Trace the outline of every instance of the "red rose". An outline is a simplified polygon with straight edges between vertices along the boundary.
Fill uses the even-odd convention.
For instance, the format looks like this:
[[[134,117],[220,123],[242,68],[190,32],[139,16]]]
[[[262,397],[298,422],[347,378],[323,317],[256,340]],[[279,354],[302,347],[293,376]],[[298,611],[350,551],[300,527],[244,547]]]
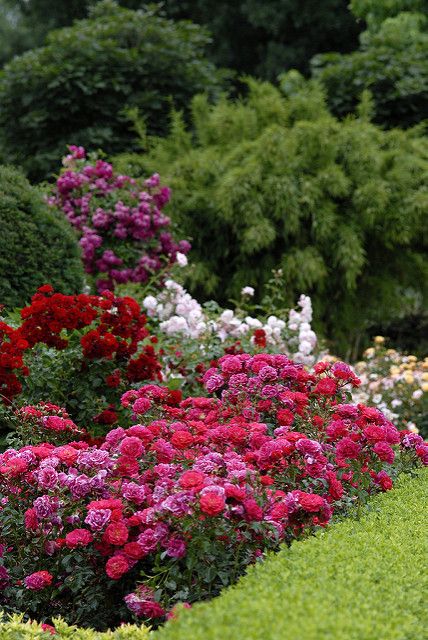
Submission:
[[[376,475],[375,482],[380,485],[383,491],[386,491],[391,489],[393,485],[392,479],[389,476],[385,471],[381,471]]]
[[[243,506],[244,504],[245,513],[248,520],[253,521],[259,521],[263,519],[263,512],[261,508],[254,499],[251,498],[244,501]]]
[[[206,514],[212,516],[218,515],[224,511],[226,505],[223,497],[214,491],[210,491],[201,496],[200,503],[201,511]]]
[[[177,430],[173,435],[170,440],[172,445],[178,449],[185,449],[189,447],[194,441],[194,437],[188,431],[182,430]]]
[[[293,412],[288,409],[281,409],[277,412],[277,416],[278,423],[282,426],[290,426],[292,425],[294,420],[294,416]]]
[[[383,427],[376,425],[370,425],[363,430],[364,435],[369,442],[379,442],[385,439],[385,434],[386,436],[385,430]]]
[[[318,382],[314,389],[314,393],[317,393],[323,395],[332,396],[336,394],[337,388],[337,382],[331,378],[325,377]]]
[[[128,529],[124,523],[119,521],[120,522],[113,522],[108,525],[104,533],[103,537],[103,541],[113,545],[120,546],[126,543],[129,534]]]
[[[37,529],[38,525],[38,521],[36,513],[34,509],[30,508],[31,509],[27,509],[24,515],[25,528],[33,531]]]
[[[66,546],[71,549],[80,546],[86,546],[93,541],[93,536],[88,530],[84,529],[75,529],[67,534],[65,538]]]
[[[132,436],[130,437],[125,437],[122,441],[119,446],[119,450],[121,454],[131,457],[136,458],[140,456],[143,451],[143,445],[141,441],[138,437]]]
[[[138,460],[134,457],[121,455],[117,460],[117,471],[119,475],[126,476],[133,476],[139,473],[139,467]]]
[[[24,578],[24,583],[27,589],[38,591],[50,586],[53,580],[53,576],[47,571],[43,570],[34,573]]]
[[[127,561],[123,555],[117,555],[119,556],[114,556],[108,559],[105,570],[106,570],[106,573],[111,579],[116,580],[120,579],[129,569],[129,565]]]
[[[380,460],[392,464],[395,457],[395,453],[389,444],[385,442],[377,442],[373,448],[374,453],[378,456]]]
[[[299,503],[304,510],[311,513],[320,511],[325,505],[325,500],[320,496],[316,494],[309,494],[304,492],[300,492],[298,500]]]
[[[130,542],[124,545],[123,550],[131,559],[136,560],[143,558],[147,554],[142,545],[137,542]]]
[[[337,458],[342,459],[357,459],[361,451],[361,446],[350,438],[349,437],[345,437],[337,443],[336,450]]]
[[[266,332],[262,329],[256,329],[253,334],[254,340],[254,344],[259,347],[261,348],[265,348],[267,343],[266,336]]]
[[[280,520],[286,518],[288,514],[288,508],[285,502],[278,502],[271,510],[270,515],[272,519],[276,520]]]
[[[195,471],[185,471],[182,475],[179,481],[180,486],[184,489],[199,491],[203,488],[205,477],[203,473]]]

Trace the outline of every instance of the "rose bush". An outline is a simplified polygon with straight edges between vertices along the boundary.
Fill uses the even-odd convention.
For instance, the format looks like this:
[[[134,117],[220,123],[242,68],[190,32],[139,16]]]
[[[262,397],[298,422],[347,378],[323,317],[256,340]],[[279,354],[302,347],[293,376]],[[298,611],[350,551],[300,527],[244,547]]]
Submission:
[[[142,301],[163,350],[162,360],[165,372],[190,395],[203,393],[202,375],[211,363],[227,353],[255,353],[263,351],[274,353],[285,353],[297,362],[312,366],[319,355],[319,346],[317,337],[311,326],[312,316],[312,306],[310,296],[300,295],[297,309],[288,309],[284,302],[282,273],[278,270],[268,284],[269,294],[259,305],[252,302],[255,290],[249,286],[242,288],[240,300],[232,301],[234,308],[222,309],[214,300],[202,305],[189,294],[183,286],[171,279],[166,280],[163,291],[157,295],[148,295]]]
[[[70,153],[63,161],[65,168],[57,181],[53,194],[48,199],[49,204],[63,212],[71,224],[79,233],[86,273],[95,277],[97,290],[101,292],[106,289],[113,290],[116,284],[129,282],[144,283],[177,260],[177,254],[186,254],[191,246],[185,239],[176,243],[168,229],[171,220],[161,211],[170,199],[169,187],[161,186],[159,175],[155,174],[144,182],[115,172],[111,164],[92,155],[88,159],[84,147],[69,146]]]
[[[364,353],[364,359],[356,364],[355,369],[361,380],[362,384],[354,393],[354,401],[378,407],[399,429],[406,428],[422,434],[425,438],[428,434],[428,358],[420,362],[415,355],[406,355],[394,349],[386,349],[384,336],[376,336],[374,340],[374,346],[368,348]]]
[[[214,595],[244,572],[246,567],[283,542],[295,540],[362,505],[372,493],[390,489],[398,473],[428,462],[428,447],[419,435],[396,429],[378,409],[349,403],[348,387],[356,388],[360,382],[347,364],[319,362],[311,373],[285,355],[259,354],[226,355],[203,375],[208,397],[180,398],[180,393],[152,384],[127,391],[122,397],[123,409],[129,413],[129,428],[113,428],[99,446],[80,441],[59,445],[45,443],[7,450],[0,455],[1,531],[1,606],[7,611],[25,611],[45,621],[58,614],[84,625],[111,626],[132,617],[158,622],[180,601],[191,602]]]
[[[68,296],[53,292],[49,285],[45,285],[34,295],[30,305],[22,309],[15,329],[4,322],[0,324],[0,391],[5,401],[9,403],[13,400],[20,405],[49,402],[64,406],[79,426],[84,426],[94,432],[105,432],[106,426],[117,422],[120,417],[120,396],[131,383],[160,379],[160,367],[153,344],[157,338],[151,337],[146,326],[146,318],[137,302],[129,297],[118,297],[107,291],[101,296],[80,295]]]

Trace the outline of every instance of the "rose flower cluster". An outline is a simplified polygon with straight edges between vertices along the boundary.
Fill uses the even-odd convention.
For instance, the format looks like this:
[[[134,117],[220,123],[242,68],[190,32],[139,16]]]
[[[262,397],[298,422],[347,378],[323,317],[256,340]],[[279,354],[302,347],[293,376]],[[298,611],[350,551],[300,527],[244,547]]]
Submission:
[[[55,293],[49,285],[43,285],[32,298],[31,304],[21,310],[21,324],[16,330],[3,323],[0,327],[0,390],[4,400],[9,402],[14,399],[26,404],[50,401],[59,403],[56,396],[72,401],[75,397],[75,408],[67,407],[73,418],[81,425],[79,410],[88,403],[88,410],[84,416],[87,422],[103,424],[114,424],[118,418],[116,411],[122,393],[130,383],[160,379],[161,366],[157,359],[153,344],[157,340],[150,336],[146,326],[146,318],[137,302],[129,297],[118,297],[107,291],[102,296],[80,295],[66,295]],[[49,349],[54,350],[53,356],[45,365],[44,357]],[[23,375],[28,376],[23,395],[21,380]],[[52,366],[56,367],[54,375]]]
[[[1,604],[11,609],[31,611],[36,615],[63,615],[68,621],[109,626],[133,617],[154,622],[161,620],[180,600],[189,603],[217,594],[222,587],[238,579],[248,564],[262,558],[265,553],[328,524],[333,514],[347,513],[376,491],[389,490],[398,472],[428,462],[428,447],[419,435],[397,430],[377,409],[346,403],[348,389],[360,383],[346,363],[318,363],[312,374],[283,355],[227,355],[203,375],[209,396],[181,399],[181,394],[151,383],[126,392],[121,399],[132,426],[112,429],[98,447],[79,440],[60,445],[44,443],[9,450],[0,455],[1,528]]]
[[[80,240],[86,272],[98,278],[97,287],[100,292],[106,289],[113,290],[115,285],[129,282],[144,283],[154,274],[177,260],[177,254],[187,254],[191,245],[185,240],[176,243],[168,229],[171,220],[161,211],[170,199],[170,189],[161,186],[157,173],[143,183],[128,176],[117,174],[109,163],[97,158],[87,159],[85,150],[81,147],[69,146],[70,154],[64,159],[65,169],[57,181],[54,193],[48,200],[49,204],[60,209],[80,235]]]

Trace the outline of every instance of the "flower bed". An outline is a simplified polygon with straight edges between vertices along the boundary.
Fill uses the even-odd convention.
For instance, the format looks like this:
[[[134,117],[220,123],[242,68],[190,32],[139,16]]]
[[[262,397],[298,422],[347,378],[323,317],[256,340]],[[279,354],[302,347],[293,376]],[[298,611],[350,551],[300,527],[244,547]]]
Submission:
[[[251,568],[243,579],[212,602],[195,606],[192,611],[182,611],[179,616],[153,635],[153,640],[233,640],[240,638],[248,640],[371,640],[378,637],[393,640],[424,638],[428,622],[425,603],[426,575],[421,568],[425,566],[428,551],[426,531],[426,506],[428,498],[428,473],[424,470],[415,478],[403,477],[395,490],[372,500],[370,513],[360,521],[348,520],[336,525],[331,529],[272,556],[262,565]]]
[[[394,349],[386,349],[384,336],[377,336],[374,340],[374,346],[367,349],[364,353],[364,359],[356,364],[355,369],[362,382],[361,386],[354,394],[354,401],[372,405],[377,407],[399,428],[406,428],[420,432],[424,437],[428,436],[428,358],[419,362],[415,355],[406,355]]]
[[[281,542],[291,543],[326,525],[333,516],[345,515],[364,503],[373,493],[390,489],[398,473],[428,461],[428,448],[417,434],[399,432],[377,409],[347,404],[348,388],[359,384],[357,378],[345,363],[317,363],[313,375],[281,354],[227,355],[203,377],[209,397],[184,399],[168,389],[151,384],[126,392],[121,399],[124,410],[130,412],[129,429],[113,428],[100,446],[89,446],[87,442],[46,443],[8,450],[0,456],[0,485],[3,507],[0,513],[2,557],[2,606],[7,610],[26,611],[39,619],[61,614],[70,622],[107,627],[135,616],[145,621],[160,621],[180,602],[192,602],[216,595],[269,550],[276,550]]]

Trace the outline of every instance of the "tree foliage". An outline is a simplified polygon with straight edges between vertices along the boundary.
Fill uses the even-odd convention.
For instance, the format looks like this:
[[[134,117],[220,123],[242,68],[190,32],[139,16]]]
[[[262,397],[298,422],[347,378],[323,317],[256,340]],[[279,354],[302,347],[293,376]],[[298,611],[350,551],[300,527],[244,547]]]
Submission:
[[[23,166],[32,178],[41,178],[55,168],[67,144],[74,143],[92,148],[101,147],[108,153],[124,150],[132,143],[133,136],[126,113],[127,108],[137,105],[145,116],[150,132],[163,132],[171,103],[182,109],[196,92],[216,87],[215,67],[203,57],[209,38],[199,26],[186,22],[174,22],[160,17],[150,10],[136,12],[118,7],[114,2],[107,0],[96,6],[89,19],[76,22],[74,26],[49,33],[46,46],[26,53],[10,62],[0,74],[0,142],[9,161]]]
[[[232,67],[242,73],[249,73],[271,80],[286,69],[295,68],[308,73],[310,58],[317,53],[331,51],[351,51],[358,46],[357,37],[361,27],[357,23],[349,10],[347,0],[307,0],[303,3],[298,0],[242,0],[233,3],[228,0],[165,0],[163,5],[167,15],[176,18],[187,18],[207,26],[213,37],[212,55],[215,62],[222,66]]]
[[[394,126],[408,127],[417,123],[428,114],[428,5],[421,0],[390,0],[386,3],[373,0],[354,0],[352,7],[357,14],[366,18],[368,27],[360,36],[360,47],[358,51],[345,55],[334,53],[315,56],[312,62],[313,75],[322,81],[327,90],[329,105],[336,115],[343,116],[354,111],[363,90],[368,89],[372,92],[374,99],[374,111],[375,121],[389,127]]]
[[[41,194],[29,184],[25,177],[14,168],[0,166],[0,221],[2,237],[0,248],[0,304],[5,305],[10,309],[21,306],[28,302],[38,287],[49,282],[56,290],[66,294],[79,293],[83,287],[83,268],[77,239],[67,221],[60,215],[56,215],[43,203]]]
[[[298,0],[242,0],[231,2],[227,0],[165,0],[160,7],[166,16],[176,20],[189,19],[207,27],[215,39],[210,54],[214,62],[222,66],[234,68],[239,72],[253,73],[266,78],[273,79],[286,68],[294,67],[308,72],[310,59],[315,53],[331,51],[351,51],[358,46],[357,35],[361,28],[349,10],[347,0],[307,0],[303,3]],[[0,59],[43,44],[49,30],[71,25],[74,20],[87,17],[88,10],[96,4],[96,0],[0,0],[0,6],[12,8],[17,14],[21,28],[26,30],[26,40],[21,44],[12,38],[6,39],[0,46]],[[152,3],[141,0],[119,0],[120,5],[133,9],[139,9]]]
[[[152,140],[148,154],[122,156],[122,169],[144,174],[157,168],[173,188],[171,213],[187,235],[193,235],[191,259],[194,263],[190,284],[197,296],[213,296],[222,301],[237,293],[245,285],[255,286],[260,293],[272,270],[281,268],[285,276],[290,304],[302,291],[314,297],[315,313],[329,336],[340,346],[373,323],[392,319],[422,303],[426,290],[428,267],[426,256],[428,193],[427,189],[428,161],[426,142],[417,131],[384,131],[367,120],[366,110],[362,107],[360,116],[339,121],[328,112],[322,90],[314,81],[307,83],[296,71],[282,78],[282,88],[289,96],[269,84],[249,81],[249,96],[241,101],[223,99],[212,107],[204,96],[195,97],[192,104],[193,133],[187,131],[180,113],[173,112],[169,138]]]

